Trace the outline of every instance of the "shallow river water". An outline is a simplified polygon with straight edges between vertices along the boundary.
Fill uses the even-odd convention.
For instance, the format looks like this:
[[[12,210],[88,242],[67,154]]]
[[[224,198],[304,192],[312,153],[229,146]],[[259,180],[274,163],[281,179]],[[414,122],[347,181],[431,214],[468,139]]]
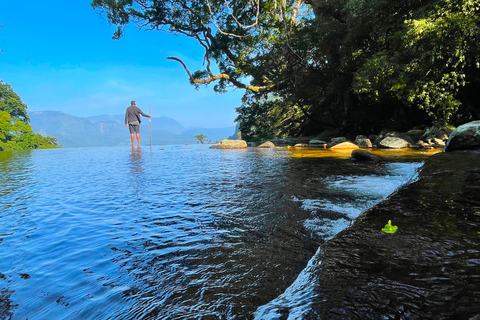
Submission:
[[[350,225],[356,217],[414,178],[423,160],[418,158],[393,158],[376,164],[357,162],[346,157],[333,157],[305,152],[293,152],[286,149],[264,150],[215,150],[199,145],[185,146],[155,146],[133,151],[126,147],[41,150],[11,153],[0,151],[0,319],[260,319],[268,317],[264,310],[273,302],[288,309],[308,309],[313,293],[302,279],[309,270],[307,266],[320,245]]]

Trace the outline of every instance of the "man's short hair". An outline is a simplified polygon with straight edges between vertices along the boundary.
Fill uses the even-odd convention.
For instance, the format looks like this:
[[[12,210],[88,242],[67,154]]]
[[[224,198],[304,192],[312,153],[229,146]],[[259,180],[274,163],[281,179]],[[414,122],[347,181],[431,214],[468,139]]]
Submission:
[[[131,105],[136,105],[136,103],[133,99],[131,102]]]

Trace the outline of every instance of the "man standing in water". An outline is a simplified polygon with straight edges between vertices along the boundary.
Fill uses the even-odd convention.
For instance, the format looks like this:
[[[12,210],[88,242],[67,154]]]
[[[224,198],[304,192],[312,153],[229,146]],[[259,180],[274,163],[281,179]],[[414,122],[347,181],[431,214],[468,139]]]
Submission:
[[[134,148],[134,133],[136,133],[137,143],[137,147],[140,147],[140,135],[139,131],[141,120],[140,115],[151,118],[151,115],[148,115],[144,113],[141,109],[136,106],[136,102],[135,101],[131,101],[131,105],[126,109],[125,118],[125,125],[127,128],[127,124],[128,125],[131,136],[132,148]]]

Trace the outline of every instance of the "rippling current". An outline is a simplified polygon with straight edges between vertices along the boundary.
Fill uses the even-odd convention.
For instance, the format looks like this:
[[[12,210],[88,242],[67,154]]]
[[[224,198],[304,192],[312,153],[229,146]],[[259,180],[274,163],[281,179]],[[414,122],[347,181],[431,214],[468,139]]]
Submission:
[[[329,157],[292,157],[288,150],[213,150],[201,145],[157,147],[131,151],[128,147],[39,150],[11,153],[0,151],[0,319],[267,319],[271,308],[300,309],[308,309],[313,293],[302,279],[309,270],[307,266],[320,245],[351,224],[357,216],[383,199],[400,186],[414,179],[420,160],[391,160],[376,164]]]

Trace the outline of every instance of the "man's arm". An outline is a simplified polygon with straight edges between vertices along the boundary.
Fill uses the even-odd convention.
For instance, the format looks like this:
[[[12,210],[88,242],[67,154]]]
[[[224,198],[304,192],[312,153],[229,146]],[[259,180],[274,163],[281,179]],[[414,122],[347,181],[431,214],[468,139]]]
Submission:
[[[140,114],[145,117],[150,118],[150,115],[149,115],[145,113],[144,114],[142,110],[140,110]]]
[[[140,109],[139,110],[140,114],[145,117],[152,117],[150,115],[146,114]]]

